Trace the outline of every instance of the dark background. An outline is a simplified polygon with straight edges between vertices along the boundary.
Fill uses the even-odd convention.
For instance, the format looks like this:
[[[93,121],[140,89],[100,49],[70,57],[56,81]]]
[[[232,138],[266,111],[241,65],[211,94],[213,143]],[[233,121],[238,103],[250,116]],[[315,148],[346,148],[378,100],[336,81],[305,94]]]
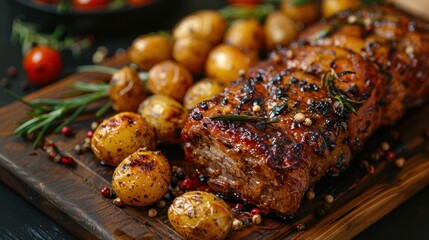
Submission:
[[[224,1],[218,0],[167,0],[153,6],[123,13],[100,16],[79,16],[59,18],[58,16],[30,9],[10,0],[0,0],[0,79],[4,77],[9,66],[15,66],[19,72],[18,78],[11,79],[9,88],[23,96],[24,95],[40,89],[30,85],[26,90],[21,89],[25,77],[21,65],[22,57],[19,45],[12,45],[9,40],[13,18],[19,15],[25,16],[27,20],[39,23],[44,31],[49,31],[61,21],[65,24],[67,31],[73,34],[82,34],[89,33],[94,35],[96,42],[89,50],[85,51],[80,59],[73,58],[69,52],[64,52],[64,68],[63,75],[66,76],[75,72],[76,66],[90,64],[92,55],[98,46],[104,46],[108,48],[111,56],[119,48],[127,48],[133,39],[141,34],[162,29],[170,29],[179,18],[195,10],[205,8],[218,8],[224,5]],[[69,233],[2,183],[0,183],[0,239],[74,239],[73,233]],[[356,239],[429,239],[429,187],[426,188],[356,237]],[[0,91],[0,107],[14,101]]]

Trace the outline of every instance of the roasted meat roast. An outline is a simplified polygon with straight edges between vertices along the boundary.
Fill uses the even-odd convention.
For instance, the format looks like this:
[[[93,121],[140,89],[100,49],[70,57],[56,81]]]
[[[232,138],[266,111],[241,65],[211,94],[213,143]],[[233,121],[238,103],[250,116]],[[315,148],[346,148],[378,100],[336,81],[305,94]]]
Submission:
[[[338,173],[347,167],[353,154],[361,149],[365,141],[379,126],[395,123],[404,113],[405,109],[420,104],[427,98],[429,90],[429,25],[411,17],[390,6],[379,6],[340,13],[335,17],[307,28],[294,43],[287,48],[278,49],[270,54],[268,59],[256,65],[246,75],[234,82],[219,95],[210,100],[200,103],[191,113],[182,133],[186,157],[204,174],[209,178],[208,183],[216,192],[233,195],[264,210],[282,215],[290,215],[296,212],[306,191],[328,172]]]

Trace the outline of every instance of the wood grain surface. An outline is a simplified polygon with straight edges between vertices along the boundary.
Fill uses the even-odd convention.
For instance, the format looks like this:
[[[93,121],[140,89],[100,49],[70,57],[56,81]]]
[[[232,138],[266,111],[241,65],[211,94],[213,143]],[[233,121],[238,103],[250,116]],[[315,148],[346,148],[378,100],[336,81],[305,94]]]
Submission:
[[[99,192],[102,187],[109,186],[113,168],[100,165],[91,153],[76,155],[73,150],[75,144],[82,143],[92,121],[91,114],[87,114],[71,125],[76,134],[72,138],[53,134],[47,137],[46,141],[55,143],[62,154],[73,157],[77,164],[73,168],[51,162],[41,149],[33,149],[31,143],[13,135],[16,120],[23,118],[26,106],[16,102],[0,109],[0,179],[72,233],[82,239],[178,239],[182,238],[171,227],[166,216],[167,207],[159,211],[158,217],[150,219],[147,215],[148,208],[116,207],[110,199],[103,198]],[[302,207],[293,219],[280,219],[273,216],[264,217],[262,225],[249,227],[240,231],[232,232],[228,237],[232,239],[283,239],[287,237],[293,239],[350,239],[399,205],[414,194],[429,184],[429,143],[424,140],[421,133],[428,126],[429,104],[412,110],[398,125],[392,128],[378,131],[368,144],[364,152],[368,152],[380,145],[381,141],[389,137],[387,133],[393,128],[401,135],[400,142],[394,146],[398,154],[405,157],[407,161],[403,168],[396,168],[393,161],[383,160],[373,163],[375,170],[373,174],[368,174],[357,165],[366,154],[357,155],[351,168],[338,177],[326,177],[316,187],[317,198],[310,200],[304,200]],[[26,99],[32,99],[55,96],[67,90],[67,86],[74,81],[87,81],[108,79],[107,75],[92,73],[84,73],[74,75],[30,95]],[[178,154],[169,154],[167,147],[165,152],[171,162],[180,163],[183,158]],[[324,194],[331,194],[336,198],[332,204],[326,204],[323,200]],[[127,59],[116,59],[109,65],[120,65],[125,63]]]

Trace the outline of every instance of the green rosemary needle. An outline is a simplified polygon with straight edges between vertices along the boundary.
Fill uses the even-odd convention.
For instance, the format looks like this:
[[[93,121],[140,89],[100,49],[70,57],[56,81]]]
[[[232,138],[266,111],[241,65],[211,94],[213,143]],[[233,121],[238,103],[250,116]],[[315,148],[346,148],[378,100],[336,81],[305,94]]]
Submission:
[[[340,89],[335,85],[335,81],[339,80],[340,79],[338,75],[335,71],[335,70],[331,68],[331,69],[324,74],[322,78],[322,86],[327,88],[329,95],[338,101],[340,105],[341,109],[341,113],[343,112],[345,108],[347,108],[351,111],[356,114],[356,110],[353,104],[359,104],[365,102],[363,101],[354,100],[350,98]],[[355,74],[355,72],[347,71],[340,73],[340,75],[343,76],[349,74]]]
[[[253,18],[257,19],[262,22],[270,13],[274,12],[275,9],[273,4],[268,3],[266,4],[262,4],[258,5],[253,8],[249,8],[237,6],[228,6],[219,10],[220,12],[226,20],[231,22],[232,21],[237,19],[252,18]]]
[[[84,111],[85,111],[90,104],[108,97],[108,83],[96,84],[77,82],[71,86],[75,89],[84,93],[84,94],[64,99],[38,99],[31,101],[27,101],[10,90],[4,89],[5,93],[30,107],[32,109],[26,114],[32,117],[31,118],[20,122],[18,127],[15,129],[14,134],[18,136],[24,137],[34,133],[38,132],[37,136],[32,147],[36,147],[40,141],[45,135],[50,128],[54,125],[58,125],[55,130],[55,132],[59,132],[61,128],[69,124]],[[102,114],[109,108],[105,105],[98,111],[103,111],[96,114],[98,115]]]

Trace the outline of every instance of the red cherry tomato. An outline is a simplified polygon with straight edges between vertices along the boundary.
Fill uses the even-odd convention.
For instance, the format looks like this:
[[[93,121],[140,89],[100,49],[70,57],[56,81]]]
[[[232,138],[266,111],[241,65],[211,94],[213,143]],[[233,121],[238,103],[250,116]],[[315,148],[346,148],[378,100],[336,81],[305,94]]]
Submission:
[[[78,10],[94,10],[102,8],[107,6],[109,2],[109,0],[72,0],[72,7]]]
[[[34,46],[24,57],[23,62],[23,66],[26,73],[29,81],[38,86],[45,85],[57,79],[61,73],[62,67],[62,59],[60,53],[56,50],[50,47],[46,46]]]

